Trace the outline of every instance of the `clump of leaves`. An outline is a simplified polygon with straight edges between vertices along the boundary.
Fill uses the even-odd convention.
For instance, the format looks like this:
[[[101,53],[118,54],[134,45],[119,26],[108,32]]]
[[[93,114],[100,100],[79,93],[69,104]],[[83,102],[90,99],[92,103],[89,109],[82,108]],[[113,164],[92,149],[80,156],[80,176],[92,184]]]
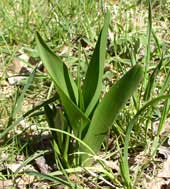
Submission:
[[[132,95],[136,89],[143,75],[143,70],[140,65],[136,65],[127,72],[116,84],[112,86],[107,94],[100,100],[101,89],[104,69],[104,63],[106,52],[107,35],[110,21],[110,14],[108,11],[105,17],[104,25],[101,31],[88,67],[86,75],[82,85],[73,79],[65,63],[49,49],[38,33],[37,32],[36,41],[39,54],[50,76],[54,83],[62,105],[64,108],[64,112],[62,109],[55,106],[50,107],[49,105],[45,105],[45,111],[50,128],[52,128],[53,141],[53,145],[57,160],[59,158],[64,167],[69,167],[83,164],[88,165],[92,162],[89,160],[89,154],[95,155],[100,149],[102,143],[117,114],[119,113],[123,106]],[[71,158],[70,154],[74,154],[74,158]],[[75,135],[73,140],[72,133]]]

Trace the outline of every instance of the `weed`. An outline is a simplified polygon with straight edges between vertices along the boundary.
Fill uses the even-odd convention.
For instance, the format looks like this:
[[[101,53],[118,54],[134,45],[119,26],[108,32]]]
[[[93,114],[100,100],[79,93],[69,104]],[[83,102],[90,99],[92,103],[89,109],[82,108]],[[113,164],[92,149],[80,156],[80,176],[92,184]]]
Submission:
[[[76,152],[86,153],[81,155],[81,159],[76,160],[79,164],[85,163],[87,165],[88,154],[91,152],[98,152],[103,141],[116,116],[122,107],[133,93],[137,87],[140,80],[141,80],[143,73],[141,66],[137,65],[135,66],[122,77],[110,90],[103,98],[100,103],[100,95],[103,75],[105,54],[106,50],[107,32],[109,25],[110,13],[106,13],[104,26],[100,34],[91,60],[88,67],[86,75],[82,86],[76,84],[72,78],[65,64],[52,52],[49,49],[43,41],[39,34],[37,34],[37,44],[39,53],[48,72],[54,82],[62,104],[64,108],[64,114],[61,109],[54,106],[51,109],[49,106],[45,106],[45,110],[49,126],[52,128],[60,129],[69,133],[73,133],[92,149],[88,151],[85,146],[79,144],[71,138],[60,133],[52,132],[53,136],[53,147],[56,154],[60,159],[62,163],[66,167],[73,166],[74,163],[70,162],[69,153],[73,154]],[[72,161],[75,161],[73,157]]]

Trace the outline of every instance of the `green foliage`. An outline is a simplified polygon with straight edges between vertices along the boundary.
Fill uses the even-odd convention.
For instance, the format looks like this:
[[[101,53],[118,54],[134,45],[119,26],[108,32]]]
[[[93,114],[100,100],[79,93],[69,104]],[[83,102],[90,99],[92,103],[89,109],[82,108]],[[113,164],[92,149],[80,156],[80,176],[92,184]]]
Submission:
[[[64,112],[60,107],[59,109],[54,106],[51,108],[49,105],[45,106],[45,111],[47,118],[50,127],[63,130],[69,133],[72,133],[90,147],[94,153],[97,153],[115,118],[127,101],[133,94],[143,76],[143,70],[140,65],[136,65],[121,78],[116,84],[112,86],[109,92],[100,100],[101,89],[104,69],[104,61],[106,54],[107,33],[108,31],[110,19],[110,12],[106,13],[104,25],[100,33],[92,58],[89,64],[84,82],[82,86],[77,86],[70,73],[67,67],[47,46],[43,41],[39,34],[37,32],[36,40],[39,54],[48,72],[54,83],[60,98],[62,104],[64,108]],[[88,154],[92,152],[84,145],[83,145],[69,137],[53,131],[52,133],[53,137],[53,145],[56,156],[63,164],[66,167],[84,163],[87,165],[91,162],[88,160]],[[82,155],[76,156],[75,152],[84,152]],[[75,157],[71,158],[70,159],[69,154],[75,155]]]
[[[84,139],[85,143],[86,143],[96,152],[98,151],[103,141],[105,136],[108,132],[108,130],[111,126],[116,116],[120,111],[123,106],[132,95],[140,81],[142,77],[143,73],[143,69],[138,65],[136,65],[129,71],[114,85],[112,87],[110,90],[101,101],[96,108],[94,113],[88,130],[86,135]]]
[[[107,14],[105,20],[105,24],[99,36],[93,55],[89,65],[88,68],[84,82],[84,84],[82,88],[84,101],[86,115],[89,116],[98,101],[100,95],[102,84],[103,73],[104,65],[104,60],[106,55],[106,51],[107,35],[109,24],[110,18],[110,14]]]

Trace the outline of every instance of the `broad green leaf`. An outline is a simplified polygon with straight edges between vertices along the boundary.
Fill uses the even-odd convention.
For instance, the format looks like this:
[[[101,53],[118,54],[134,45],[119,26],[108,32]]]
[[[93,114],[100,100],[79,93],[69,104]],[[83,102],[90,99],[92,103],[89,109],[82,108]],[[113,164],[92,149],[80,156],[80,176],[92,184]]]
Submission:
[[[49,105],[45,105],[47,106],[44,106],[45,112],[47,119],[48,124],[50,128],[62,130],[60,131],[67,131],[70,129],[64,116],[62,111],[60,107],[55,107],[54,104],[52,108],[51,109]],[[53,138],[53,145],[52,145],[55,152],[55,153],[61,157],[62,157],[61,160],[63,164],[63,166],[68,164],[68,154],[69,140],[69,136],[67,135],[65,135],[61,132],[59,132],[52,130],[51,131]]]
[[[76,102],[78,97],[77,98],[78,92],[76,86],[73,80],[72,80],[67,68],[63,62],[61,62],[59,58],[52,52],[51,51],[43,41],[39,34],[37,34],[36,40],[39,54],[49,74],[53,80],[57,89],[57,93],[59,94],[61,101],[63,105],[68,118],[71,126],[73,130],[75,135],[81,134],[81,132],[84,128],[89,122],[89,120],[84,114],[77,106],[74,102],[74,98],[76,98]]]
[[[53,128],[62,129],[60,130],[65,130],[64,119],[64,117],[61,109],[60,108],[56,108],[53,104],[53,106],[51,109],[49,105],[46,105],[44,108],[47,120],[49,127]],[[63,139],[63,135],[62,133],[58,133],[54,131],[52,131],[52,133],[53,137],[56,142],[56,145],[57,143],[59,150],[60,148],[60,152],[63,152],[61,151],[65,149],[62,149]]]
[[[84,82],[84,84],[82,88],[84,100],[84,104],[86,111],[86,115],[89,116],[99,99],[100,93],[101,95],[102,80],[104,68],[104,62],[106,54],[106,47],[108,30],[110,19],[110,14],[108,11],[105,17],[105,19],[104,26],[99,36],[93,55],[88,67],[88,68]]]
[[[93,115],[92,120],[87,133],[84,139],[83,140],[95,153],[99,150],[104,138],[112,124],[116,116],[119,112],[123,106],[132,95],[135,90],[136,90],[139,83],[143,75],[143,70],[141,66],[140,65],[136,65],[121,78],[110,90],[105,96],[99,104],[96,109]],[[83,159],[86,159],[86,156],[84,156]]]
[[[77,103],[78,101],[78,90],[76,85],[67,67],[61,60],[61,59],[52,52],[45,43],[39,34],[40,33],[37,33],[36,38],[37,45],[39,54],[43,62],[43,63],[48,71],[49,74],[53,80],[56,85],[60,87],[67,96],[71,98],[73,102]]]

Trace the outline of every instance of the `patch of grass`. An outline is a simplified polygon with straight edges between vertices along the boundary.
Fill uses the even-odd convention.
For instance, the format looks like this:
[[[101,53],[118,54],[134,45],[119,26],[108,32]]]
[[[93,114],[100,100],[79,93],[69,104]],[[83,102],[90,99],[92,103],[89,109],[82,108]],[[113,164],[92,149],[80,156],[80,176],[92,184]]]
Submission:
[[[48,149],[47,155],[43,155],[51,168],[48,174],[30,171],[26,173],[33,176],[42,183],[45,179],[49,180],[49,185],[55,184],[60,185],[68,185],[73,188],[79,187],[96,188],[110,187],[115,188],[141,188],[147,185],[144,174],[152,179],[157,169],[158,147],[161,145],[168,145],[167,141],[169,136],[167,132],[162,136],[165,121],[169,118],[169,76],[170,72],[169,60],[170,46],[169,41],[170,37],[169,26],[170,1],[138,1],[138,4],[135,0],[125,1],[94,1],[68,0],[62,1],[44,0],[40,1],[26,0],[21,1],[13,0],[0,0],[0,20],[1,24],[0,33],[0,73],[1,77],[0,82],[1,89],[0,94],[0,102],[1,156],[6,154],[11,161],[2,160],[1,164],[6,164],[17,163],[16,158],[18,154],[23,154],[27,160],[21,162],[21,167],[32,164],[36,167],[34,157],[34,152],[41,150],[42,146]],[[50,48],[59,55],[66,64],[75,79],[77,76],[76,72],[79,68],[79,78],[84,79],[87,68],[88,62],[92,54],[95,44],[103,23],[103,16],[107,8],[111,11],[111,24],[110,24],[106,58],[102,87],[102,97],[109,90],[111,85],[115,83],[129,68],[139,63],[145,67],[145,77],[141,85],[136,92],[116,118],[102,146],[98,155],[92,158],[96,160],[96,164],[90,167],[78,167],[73,170],[64,169],[60,161],[50,160],[49,156],[55,155],[51,152],[51,145],[47,142],[51,139],[47,130],[43,108],[44,104],[57,103],[54,105],[59,105],[58,97],[56,97],[55,90],[46,73],[43,73],[37,70],[34,79],[30,84],[28,89],[27,83],[20,86],[10,86],[5,80],[8,75],[8,66],[13,65],[15,57],[19,60],[19,54],[27,54],[35,63],[40,61],[37,51],[35,49],[35,31],[39,31]],[[0,171],[2,180],[7,180],[11,178],[14,180],[18,177],[17,173],[12,173],[4,166]],[[31,68],[35,67],[28,59],[24,64]],[[155,122],[159,121],[158,126],[155,133]],[[114,166],[107,163],[111,161],[115,163]],[[61,168],[56,173],[56,167]],[[41,140],[44,136],[48,139]],[[10,126],[10,133],[7,131]],[[23,119],[26,124],[22,124]]]

